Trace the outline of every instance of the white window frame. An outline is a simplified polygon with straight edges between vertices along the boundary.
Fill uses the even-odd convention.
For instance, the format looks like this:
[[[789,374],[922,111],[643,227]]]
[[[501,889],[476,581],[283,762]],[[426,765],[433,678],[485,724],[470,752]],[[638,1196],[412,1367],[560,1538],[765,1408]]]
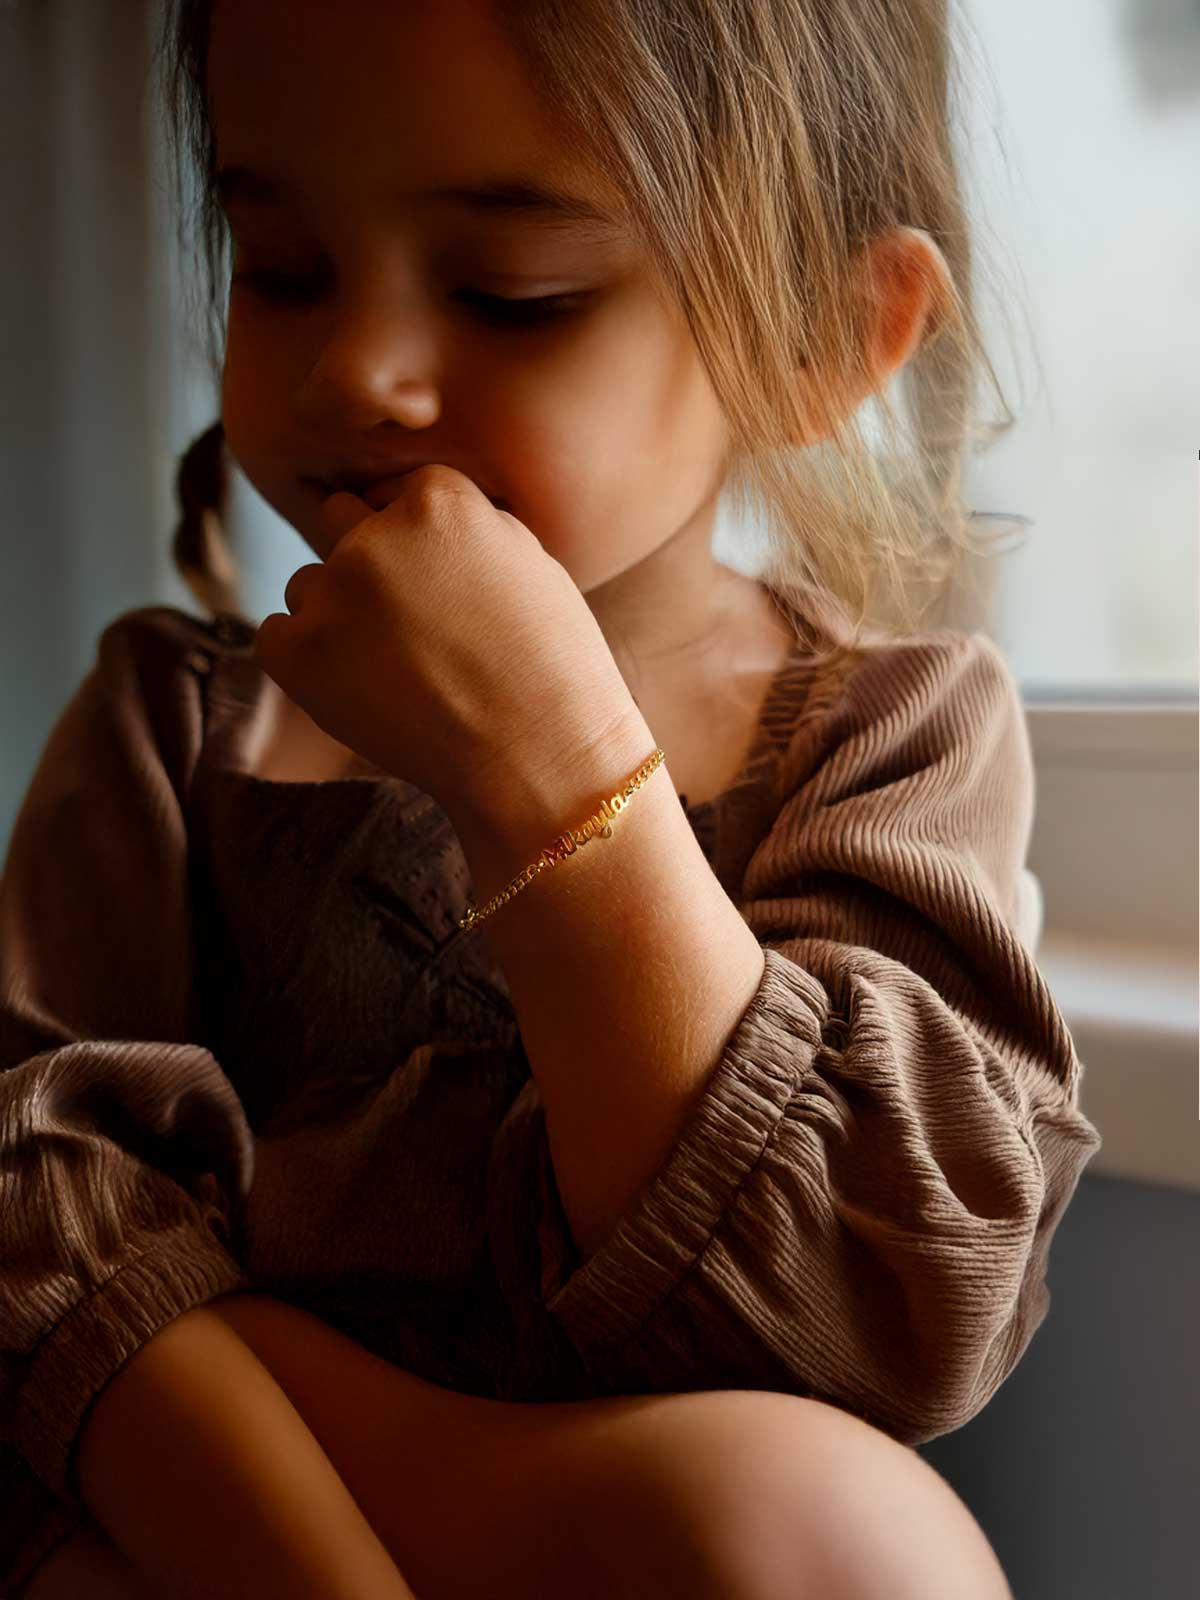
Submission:
[[[1198,861],[1197,783],[1200,718],[1191,686],[1164,690],[1154,699],[1132,685],[1126,697],[1106,692],[1091,705],[1077,688],[1062,697],[1047,685],[1022,687],[1035,770],[1036,806],[1028,862],[1043,892],[1043,925],[1037,962],[1067,1022],[1084,1068],[1080,1103],[1105,1140],[1086,1171],[1200,1191],[1200,1124],[1197,1119],[1197,1061],[1200,1056],[1197,901]]]

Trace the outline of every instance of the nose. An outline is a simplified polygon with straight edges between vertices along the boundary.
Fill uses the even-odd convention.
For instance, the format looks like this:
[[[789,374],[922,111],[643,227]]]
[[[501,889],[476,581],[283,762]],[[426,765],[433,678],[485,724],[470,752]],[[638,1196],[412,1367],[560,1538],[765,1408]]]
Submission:
[[[359,298],[356,305],[335,309],[314,361],[305,378],[296,404],[303,422],[319,425],[335,418],[339,427],[371,427],[387,421],[413,429],[431,426],[441,413],[436,371],[436,355],[429,332],[417,310],[405,313],[393,288],[391,294]]]

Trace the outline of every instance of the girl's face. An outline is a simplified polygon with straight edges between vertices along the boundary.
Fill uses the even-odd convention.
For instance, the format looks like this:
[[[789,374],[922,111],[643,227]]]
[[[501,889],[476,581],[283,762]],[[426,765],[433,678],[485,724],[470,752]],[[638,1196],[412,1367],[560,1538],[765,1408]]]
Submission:
[[[315,512],[338,472],[389,473],[436,461],[455,467],[531,529],[636,658],[665,663],[706,635],[730,570],[713,562],[709,546],[727,429],[684,321],[657,293],[611,194],[563,158],[563,146],[486,0],[339,0],[215,0],[208,66],[222,195],[235,246],[221,402],[228,447],[260,494],[324,557],[329,538]],[[615,218],[607,223],[442,192],[550,183]]]

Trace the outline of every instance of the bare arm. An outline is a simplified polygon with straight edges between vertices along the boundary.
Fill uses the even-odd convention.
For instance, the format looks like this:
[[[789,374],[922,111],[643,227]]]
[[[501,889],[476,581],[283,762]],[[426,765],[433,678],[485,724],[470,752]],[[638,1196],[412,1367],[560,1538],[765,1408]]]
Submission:
[[[202,1600],[214,1594],[244,1600],[413,1600],[413,1594],[322,1447],[274,1377],[232,1327],[203,1304],[168,1323],[128,1362],[97,1398],[85,1419],[74,1461],[79,1491],[91,1514],[155,1592],[182,1600]]]

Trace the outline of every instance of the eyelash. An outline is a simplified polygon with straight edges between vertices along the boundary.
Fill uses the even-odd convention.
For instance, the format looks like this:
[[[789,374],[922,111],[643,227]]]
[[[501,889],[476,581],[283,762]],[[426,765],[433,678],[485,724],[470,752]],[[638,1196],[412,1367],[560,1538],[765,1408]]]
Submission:
[[[584,295],[578,293],[526,298],[511,298],[489,295],[482,292],[460,291],[460,298],[473,305],[485,318],[516,327],[544,323],[566,315],[577,307]],[[291,275],[265,269],[233,275],[231,284],[243,284],[271,299],[294,303],[302,300],[306,286],[311,286],[311,280],[303,275]]]

